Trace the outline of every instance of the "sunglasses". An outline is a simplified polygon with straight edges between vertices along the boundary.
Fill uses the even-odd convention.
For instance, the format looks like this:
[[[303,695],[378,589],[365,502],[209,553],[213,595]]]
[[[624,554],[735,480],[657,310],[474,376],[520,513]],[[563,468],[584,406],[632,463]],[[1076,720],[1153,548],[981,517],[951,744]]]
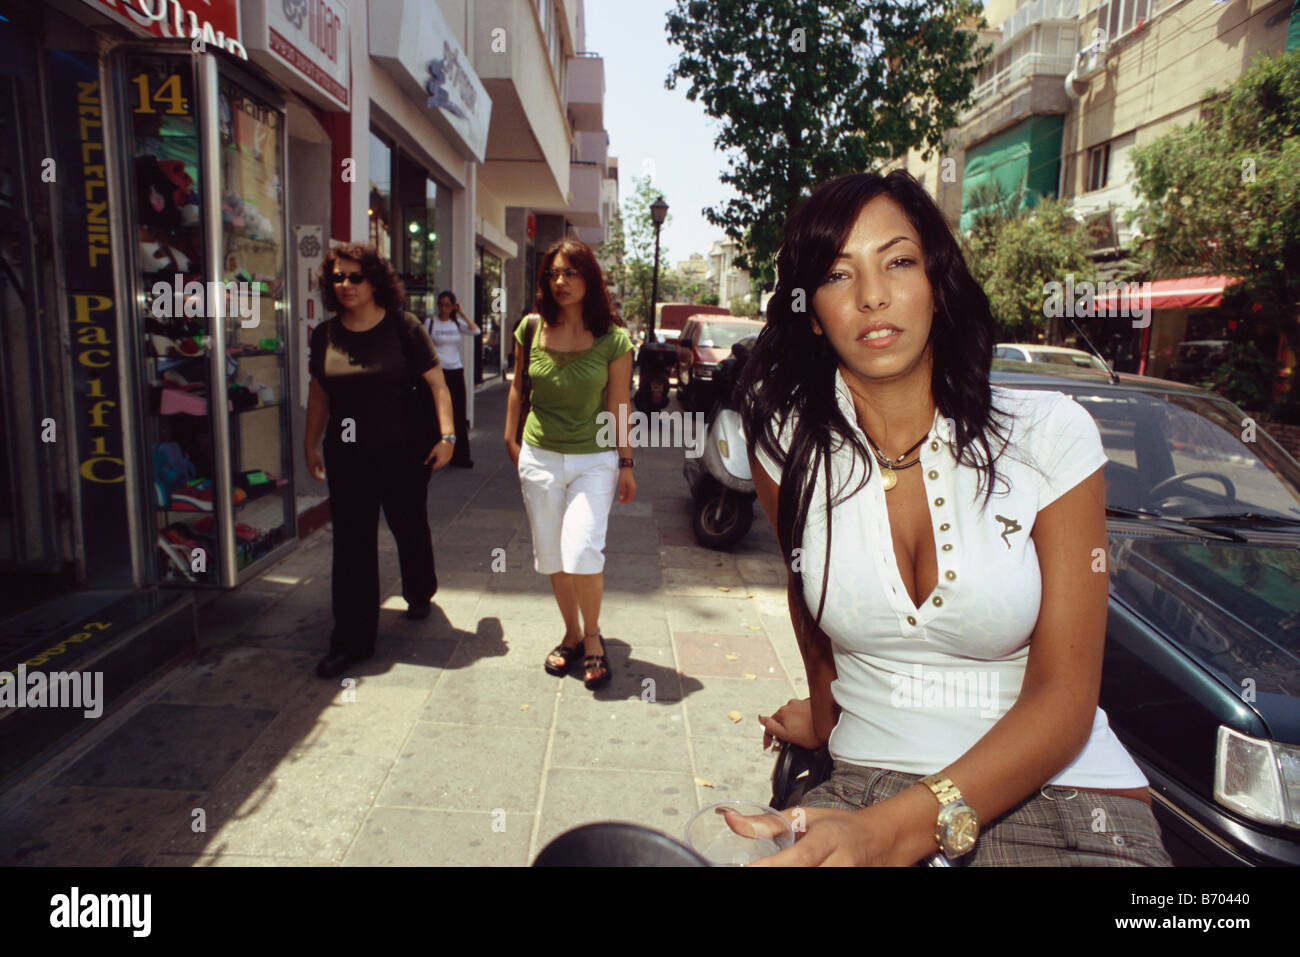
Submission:
[[[562,270],[556,269],[550,269],[545,272],[545,276],[552,281],[562,278],[566,278],[571,279],[580,276],[579,270],[571,268]]]
[[[333,284],[340,284],[346,282],[358,285],[366,281],[366,275],[362,272],[355,272],[347,274],[335,271],[331,274],[330,278]]]

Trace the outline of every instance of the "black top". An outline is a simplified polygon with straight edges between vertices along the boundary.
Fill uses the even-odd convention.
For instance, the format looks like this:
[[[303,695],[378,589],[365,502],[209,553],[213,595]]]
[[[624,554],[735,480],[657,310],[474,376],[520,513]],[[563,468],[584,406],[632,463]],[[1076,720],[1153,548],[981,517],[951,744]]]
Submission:
[[[414,417],[418,409],[412,395],[412,387],[429,388],[422,381],[423,374],[439,364],[434,344],[418,320],[413,315],[390,310],[378,324],[362,333],[347,330],[338,316],[317,326],[311,333],[309,371],[328,393],[330,414],[325,436],[326,443],[362,449],[380,449],[404,443],[414,437]],[[355,424],[349,434],[343,431],[343,419],[352,419]]]

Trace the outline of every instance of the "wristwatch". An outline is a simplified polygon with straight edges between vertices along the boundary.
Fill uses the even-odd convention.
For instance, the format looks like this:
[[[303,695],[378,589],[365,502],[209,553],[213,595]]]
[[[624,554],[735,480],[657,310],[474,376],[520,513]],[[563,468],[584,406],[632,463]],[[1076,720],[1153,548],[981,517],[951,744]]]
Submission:
[[[965,801],[959,789],[940,772],[924,777],[920,782],[928,787],[939,801],[940,808],[937,820],[935,837],[945,855],[950,858],[961,856],[973,850],[979,831],[979,821],[976,813]]]
[[[629,458],[620,457],[618,460],[618,468],[634,468],[634,459],[629,457]]]
[[[451,434],[444,434],[441,436],[441,440],[453,445],[455,444],[456,438],[455,433]]]

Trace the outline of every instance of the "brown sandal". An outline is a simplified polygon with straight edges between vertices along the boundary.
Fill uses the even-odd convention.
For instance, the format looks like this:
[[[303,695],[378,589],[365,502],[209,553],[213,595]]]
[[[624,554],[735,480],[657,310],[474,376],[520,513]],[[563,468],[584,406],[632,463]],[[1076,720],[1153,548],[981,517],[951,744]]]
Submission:
[[[612,676],[607,657],[603,636],[598,633],[597,637],[601,646],[601,655],[585,655],[583,666],[584,670],[584,684],[587,689],[594,690],[602,687],[609,682]]]
[[[570,647],[561,643],[548,654],[544,667],[546,672],[558,677],[564,677],[570,670],[575,662],[580,656],[580,649],[584,646],[578,645]],[[556,666],[551,663],[551,658],[558,658],[563,662],[563,666]]]

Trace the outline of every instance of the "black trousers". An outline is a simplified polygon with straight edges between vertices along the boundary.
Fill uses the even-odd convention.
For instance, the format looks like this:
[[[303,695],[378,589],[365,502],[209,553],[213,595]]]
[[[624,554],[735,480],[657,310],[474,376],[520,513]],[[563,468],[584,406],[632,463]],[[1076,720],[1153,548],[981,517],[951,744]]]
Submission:
[[[444,376],[451,395],[456,438],[453,455],[450,464],[455,465],[465,465],[471,461],[468,431],[465,368],[454,370],[444,370]]]
[[[324,457],[330,495],[333,530],[332,605],[334,624],[329,650],[360,658],[374,651],[378,626],[380,591],[378,556],[378,520],[381,507],[398,547],[403,597],[411,606],[429,601],[437,590],[433,551],[427,516],[427,488],[432,469],[422,463],[429,450],[418,451],[412,443],[387,449],[359,449],[349,444],[325,442]]]

